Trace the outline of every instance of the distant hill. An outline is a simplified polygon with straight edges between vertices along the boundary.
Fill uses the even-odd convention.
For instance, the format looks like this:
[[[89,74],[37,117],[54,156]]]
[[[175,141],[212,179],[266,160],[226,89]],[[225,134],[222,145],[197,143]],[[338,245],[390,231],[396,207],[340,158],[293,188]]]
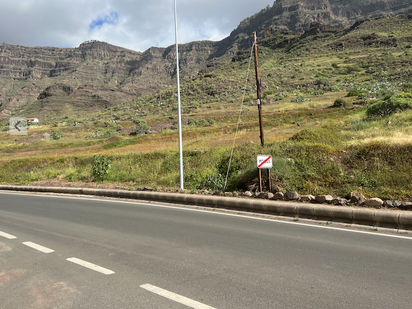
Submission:
[[[5,44],[0,45],[0,120],[15,115],[24,115],[32,117],[44,117],[51,113],[57,116],[69,113],[97,111],[150,94],[174,85],[176,76],[174,47],[161,48],[153,47],[142,53],[115,46],[104,42],[88,41],[75,48],[28,47]],[[338,27],[347,27],[362,19],[412,12],[412,4],[410,0],[278,0],[273,5],[265,8],[256,14],[242,21],[236,29],[226,38],[218,42],[202,41],[179,45],[181,77],[184,80],[196,77],[200,71],[205,72],[219,59],[232,59],[237,53],[250,47],[252,34],[255,30],[260,38],[267,37],[279,30],[304,33],[315,22]],[[264,44],[272,46],[274,42],[269,40]]]

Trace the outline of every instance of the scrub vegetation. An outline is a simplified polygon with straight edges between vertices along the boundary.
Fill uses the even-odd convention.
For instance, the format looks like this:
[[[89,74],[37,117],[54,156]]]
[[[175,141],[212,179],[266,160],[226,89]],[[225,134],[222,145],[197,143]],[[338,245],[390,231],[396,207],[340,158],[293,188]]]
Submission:
[[[343,196],[354,190],[370,196],[392,199],[412,199],[412,20],[408,14],[366,21],[350,28],[331,31],[301,33],[278,31],[259,41],[259,63],[262,82],[265,147],[260,144],[253,66],[248,74],[250,49],[231,57],[221,58],[197,76],[182,82],[181,92],[182,98],[185,189],[192,191],[240,191],[250,189],[257,180],[256,158],[257,154],[270,154],[273,158],[272,178],[274,190],[295,190],[303,194],[334,194]],[[67,185],[84,185],[109,184],[134,189],[147,186],[175,190],[179,184],[179,167],[176,88],[169,88],[125,104],[121,104],[98,113],[51,118],[49,122],[28,129],[28,136],[10,136],[5,122],[0,129],[0,183],[7,184],[59,183]],[[232,159],[231,155],[235,133],[236,141]],[[228,183],[224,189],[229,164]],[[287,39],[291,44],[281,45]],[[47,132],[53,138],[44,138]]]

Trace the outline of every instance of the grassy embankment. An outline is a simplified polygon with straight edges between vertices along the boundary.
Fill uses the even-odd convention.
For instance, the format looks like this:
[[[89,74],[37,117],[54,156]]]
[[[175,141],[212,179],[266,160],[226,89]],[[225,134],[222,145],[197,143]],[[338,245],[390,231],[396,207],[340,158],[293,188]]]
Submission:
[[[238,191],[247,189],[256,179],[256,154],[271,154],[275,160],[272,175],[275,189],[287,190],[294,189],[301,193],[314,194],[328,193],[343,196],[352,191],[359,191],[368,196],[398,199],[410,199],[412,195],[412,109],[398,110],[383,116],[367,115],[368,108],[397,93],[411,93],[411,57],[412,23],[409,19],[389,18],[362,23],[355,31],[315,38],[308,37],[282,49],[260,48],[261,75],[263,79],[265,147],[260,147],[257,113],[254,97],[254,76],[250,76],[245,89],[245,97],[234,154],[229,175],[229,189]],[[44,180],[56,179],[69,182],[80,181],[93,184],[96,180],[92,174],[93,154],[103,154],[113,158],[110,172],[105,180],[100,181],[132,188],[145,186],[174,188],[178,187],[177,129],[137,136],[121,135],[121,129],[134,129],[133,119],[146,119],[149,125],[168,120],[176,121],[174,89],[169,89],[136,101],[130,105],[122,105],[98,114],[84,115],[59,120],[41,127],[30,129],[27,137],[10,136],[6,131],[0,134],[0,183],[26,184]],[[182,99],[184,116],[190,119],[183,132],[185,182],[187,188],[194,191],[202,189],[222,190],[241,106],[242,89],[245,83],[249,58],[235,62],[223,60],[216,64],[212,74],[182,83]],[[396,39],[397,45],[379,44],[366,46],[360,42],[373,32],[378,35],[381,41]],[[63,132],[63,139],[40,139],[44,133],[59,129]],[[341,107],[332,107],[337,99],[345,99]],[[335,48],[339,42],[346,42],[347,49]],[[351,89],[353,96],[346,96]]]

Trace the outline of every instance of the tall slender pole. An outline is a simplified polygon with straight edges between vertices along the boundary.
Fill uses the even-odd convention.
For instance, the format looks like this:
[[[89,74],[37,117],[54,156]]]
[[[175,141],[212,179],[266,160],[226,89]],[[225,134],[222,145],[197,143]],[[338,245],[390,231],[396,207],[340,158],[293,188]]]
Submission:
[[[257,47],[256,36],[256,32],[254,32],[254,46],[255,66],[256,79],[257,91],[258,107],[259,117],[260,135],[261,145],[263,148],[264,144],[264,135],[262,117],[262,113],[261,92],[261,88],[259,74],[258,62]]]
[[[260,134],[261,146],[264,147],[264,136],[262,118],[262,112],[261,91],[261,85],[259,75],[258,60],[257,47],[257,43],[256,32],[254,32],[254,50],[255,68],[256,80],[257,92],[258,110],[259,118]],[[260,168],[259,167],[258,171],[259,192],[263,192],[262,179],[262,172]]]
[[[174,7],[175,27],[175,31],[176,53],[176,64],[177,80],[177,84],[178,106],[178,120],[179,142],[179,155],[180,177],[180,189],[183,190],[184,188],[184,180],[183,167],[182,134],[181,109],[180,92],[180,83],[179,68],[178,47],[178,41],[177,20],[177,9],[176,0],[174,0]]]

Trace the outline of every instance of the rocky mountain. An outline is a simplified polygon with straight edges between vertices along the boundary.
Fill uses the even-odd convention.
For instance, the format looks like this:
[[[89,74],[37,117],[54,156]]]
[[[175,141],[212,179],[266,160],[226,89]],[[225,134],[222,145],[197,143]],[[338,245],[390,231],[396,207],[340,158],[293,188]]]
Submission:
[[[105,107],[109,107],[175,84],[176,69],[175,64],[175,49],[171,47],[167,48],[159,48],[153,47],[142,53],[111,45],[105,42],[92,41],[81,44],[78,48],[28,47],[4,44],[0,45],[0,119],[29,112],[31,116],[39,117],[54,111],[57,115],[78,110],[89,111],[98,111]],[[194,42],[180,46],[182,78],[189,78],[198,71],[215,49],[215,42]]]
[[[51,113],[57,116],[83,111],[91,112],[100,110],[175,85],[176,72],[175,63],[175,46],[164,48],[152,47],[142,53],[111,45],[104,42],[88,41],[75,48],[28,47],[5,44],[0,45],[0,120],[15,115],[24,115],[28,117],[43,117]],[[181,78],[184,80],[197,76],[199,72],[206,72],[205,67],[222,58],[231,58],[239,52],[250,47],[252,33],[256,31],[259,37],[267,37],[277,31],[303,31],[308,29],[313,22],[339,27],[348,26],[361,19],[412,12],[412,0],[276,0],[272,7],[268,6],[256,14],[242,21],[236,29],[226,38],[219,42],[202,41],[179,45]]]
[[[331,25],[337,27],[348,27],[360,20],[385,16],[412,13],[412,4],[411,0],[276,0],[272,7],[268,6],[256,14],[242,21],[236,29],[225,40],[227,46],[231,46],[236,45],[242,49],[246,48],[251,45],[249,37],[256,31],[259,36],[264,36],[265,31],[269,29],[273,31],[285,29],[295,31],[303,31],[309,29],[310,25],[314,22]]]

